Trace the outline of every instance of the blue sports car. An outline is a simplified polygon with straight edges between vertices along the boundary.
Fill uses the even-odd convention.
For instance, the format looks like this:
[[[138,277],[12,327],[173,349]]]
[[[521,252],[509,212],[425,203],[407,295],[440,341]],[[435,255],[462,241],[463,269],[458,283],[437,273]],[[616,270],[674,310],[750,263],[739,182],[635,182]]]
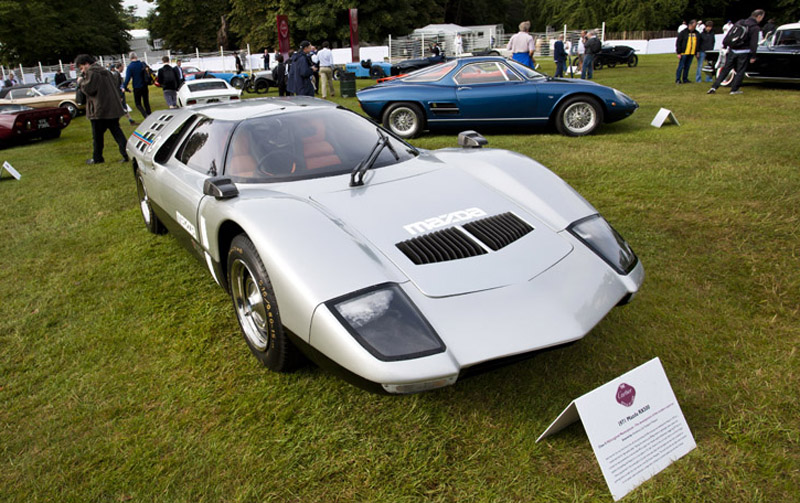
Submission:
[[[626,118],[638,108],[638,104],[625,94],[615,89],[588,81],[548,77],[514,61],[495,56],[462,58],[419,70],[408,75],[365,88],[356,94],[363,110],[371,117],[402,138],[412,138],[427,128],[448,127],[476,128],[487,125],[517,126],[553,124],[560,133],[570,136],[590,135],[601,123],[609,123]]]

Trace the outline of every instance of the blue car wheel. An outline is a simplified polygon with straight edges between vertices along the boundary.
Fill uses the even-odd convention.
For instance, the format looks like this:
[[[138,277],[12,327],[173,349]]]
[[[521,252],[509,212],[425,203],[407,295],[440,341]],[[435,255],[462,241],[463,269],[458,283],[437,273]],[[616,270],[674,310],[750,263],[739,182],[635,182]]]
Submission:
[[[567,136],[583,136],[592,133],[603,121],[603,109],[595,99],[587,96],[576,96],[566,100],[559,106],[555,120],[555,125],[558,132]]]
[[[385,111],[383,115],[382,120],[384,127],[388,129],[401,138],[407,139],[415,137],[423,130],[424,124],[424,115],[419,106],[413,103],[403,102],[390,105]]]

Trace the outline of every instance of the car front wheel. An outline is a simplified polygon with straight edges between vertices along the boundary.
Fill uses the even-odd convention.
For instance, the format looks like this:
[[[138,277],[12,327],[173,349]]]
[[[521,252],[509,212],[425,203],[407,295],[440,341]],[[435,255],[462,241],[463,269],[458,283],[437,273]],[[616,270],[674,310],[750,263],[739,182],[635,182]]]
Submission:
[[[599,59],[595,59],[593,63],[593,66],[594,70],[598,70],[602,69],[603,64],[601,60]]]
[[[590,97],[584,96],[580,96],[568,99],[558,108],[555,120],[556,129],[562,134],[569,136],[583,136],[591,133],[603,122],[603,110],[596,100]]]
[[[135,173],[137,188],[137,192],[140,210],[146,227],[148,231],[154,234],[165,234],[167,230],[159,219],[155,214],[151,206],[147,191],[144,185],[142,175],[137,169]]]
[[[265,79],[260,79],[255,81],[255,92],[258,94],[264,94],[268,92],[270,87],[270,86],[269,82]]]
[[[59,105],[59,107],[67,109],[70,114],[71,117],[74,118],[77,116],[78,112],[78,107],[74,104],[70,102],[64,102]]]
[[[424,122],[424,116],[420,107],[416,104],[403,102],[405,103],[396,103],[389,106],[384,113],[382,122],[385,127],[401,138],[407,139],[415,137],[423,130]]]
[[[269,277],[254,245],[247,235],[241,234],[233,238],[227,259],[227,266],[229,287],[234,309],[246,342],[251,351],[262,364],[273,371],[284,372],[294,369],[301,360],[300,352],[289,340],[282,327],[277,303]]]

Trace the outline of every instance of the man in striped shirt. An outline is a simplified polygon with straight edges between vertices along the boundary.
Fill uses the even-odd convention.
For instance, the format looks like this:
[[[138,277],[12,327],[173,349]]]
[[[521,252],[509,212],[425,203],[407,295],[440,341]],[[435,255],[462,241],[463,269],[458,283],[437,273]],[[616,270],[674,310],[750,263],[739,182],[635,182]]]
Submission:
[[[696,20],[691,20],[688,24],[687,28],[679,33],[676,42],[676,51],[679,59],[679,63],[676,72],[676,84],[691,83],[688,77],[693,58],[695,58],[698,51],[698,35],[695,29],[696,25]]]

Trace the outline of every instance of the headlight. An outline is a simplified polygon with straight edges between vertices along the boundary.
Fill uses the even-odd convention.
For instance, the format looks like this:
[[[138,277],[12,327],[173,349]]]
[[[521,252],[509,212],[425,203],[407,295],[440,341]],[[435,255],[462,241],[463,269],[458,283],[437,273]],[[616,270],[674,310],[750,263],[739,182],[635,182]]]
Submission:
[[[378,359],[385,361],[396,361],[426,356],[444,351],[445,347],[433,329],[418,311],[400,287],[394,284],[383,284],[330,301],[326,304],[330,310],[358,342]]]
[[[634,101],[634,100],[624,93],[614,88],[614,92],[615,96],[619,102],[624,103],[629,103]]]
[[[619,273],[625,275],[629,273],[635,266],[638,260],[634,252],[624,239],[618,234],[604,218],[597,214],[576,221],[566,229],[591,249]]]

